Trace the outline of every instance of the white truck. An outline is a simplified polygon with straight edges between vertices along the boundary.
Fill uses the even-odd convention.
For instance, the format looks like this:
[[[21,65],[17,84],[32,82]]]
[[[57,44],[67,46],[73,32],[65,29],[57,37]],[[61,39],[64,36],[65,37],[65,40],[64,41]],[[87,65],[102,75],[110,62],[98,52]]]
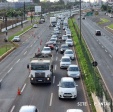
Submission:
[[[28,70],[29,68],[30,77],[30,81],[33,86],[33,84],[42,83],[50,83],[50,85],[52,81],[53,69],[53,56],[50,54],[46,54],[38,53],[40,54],[35,54],[35,56],[34,57],[30,59],[30,64],[27,65]]]
[[[50,26],[55,27],[57,23],[57,18],[55,17],[50,17]]]

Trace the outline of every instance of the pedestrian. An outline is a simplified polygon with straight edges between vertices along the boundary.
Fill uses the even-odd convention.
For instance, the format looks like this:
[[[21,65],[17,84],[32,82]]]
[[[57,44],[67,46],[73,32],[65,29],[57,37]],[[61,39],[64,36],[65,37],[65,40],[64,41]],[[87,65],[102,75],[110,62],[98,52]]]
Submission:
[[[58,46],[56,44],[56,54],[58,51]]]

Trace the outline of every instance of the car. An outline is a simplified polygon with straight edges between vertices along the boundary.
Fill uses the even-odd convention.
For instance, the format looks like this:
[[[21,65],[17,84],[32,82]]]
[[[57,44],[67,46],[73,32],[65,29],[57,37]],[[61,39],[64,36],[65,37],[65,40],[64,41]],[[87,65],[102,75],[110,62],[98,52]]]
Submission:
[[[70,49],[69,48],[67,44],[62,44],[60,48],[60,53],[63,54],[66,49]]]
[[[101,36],[101,31],[100,30],[96,30],[95,33],[96,36]]]
[[[53,42],[53,44],[56,44],[56,39],[54,38],[52,38],[48,41]]]
[[[64,41],[68,39],[68,36],[66,35],[62,35],[62,40]]]
[[[67,30],[66,31],[66,35],[69,37],[71,37],[71,32]]]
[[[56,35],[52,35],[51,38],[53,38],[57,40],[58,40],[58,36]]]
[[[36,106],[32,105],[25,105],[21,107],[19,111],[20,112],[39,112],[39,111]]]
[[[52,43],[54,42],[50,42],[50,41],[45,44],[46,47],[50,47],[52,51],[55,47],[56,46]]]
[[[43,21],[41,20],[39,20],[39,24],[43,24]]]
[[[64,42],[69,46],[73,46],[73,42],[72,39],[68,39]]]
[[[67,98],[76,99],[77,97],[77,90],[76,86],[77,86],[73,78],[69,77],[62,77],[58,85],[59,89],[58,87],[58,95],[59,99],[63,98],[61,99]]]
[[[83,112],[83,110],[79,109],[69,109],[65,112]]]
[[[60,61],[60,68],[69,68],[67,67],[71,64],[71,60],[69,56],[63,56]]]
[[[72,64],[70,65],[69,66],[67,70],[67,75],[68,77],[77,78],[79,79],[80,77],[80,70],[78,66],[79,65]]]
[[[64,56],[69,56],[70,58],[70,59],[74,60],[75,58],[75,56],[73,50],[69,49],[67,49],[66,51],[65,49]]]
[[[33,28],[37,28],[38,26],[39,25],[35,24],[34,23]]]
[[[21,40],[19,36],[13,36],[15,37],[11,40],[14,42],[20,42]]]
[[[46,54],[51,54],[51,50],[50,47],[44,47],[41,53]]]
[[[39,19],[43,22],[45,22],[45,18],[43,17],[42,17]]]

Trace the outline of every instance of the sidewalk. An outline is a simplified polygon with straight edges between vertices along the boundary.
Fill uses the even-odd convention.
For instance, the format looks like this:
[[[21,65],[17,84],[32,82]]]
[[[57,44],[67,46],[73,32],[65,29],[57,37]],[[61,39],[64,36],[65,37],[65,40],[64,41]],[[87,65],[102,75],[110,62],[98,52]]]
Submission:
[[[8,37],[12,36],[12,35],[21,30],[22,30],[21,26],[22,25],[18,26],[12,29],[8,30]],[[12,44],[9,42],[4,42],[4,37],[6,37],[6,33],[0,33],[0,46],[2,46],[6,44]],[[26,28],[26,27],[31,25],[31,22],[29,21],[23,24],[23,29]]]

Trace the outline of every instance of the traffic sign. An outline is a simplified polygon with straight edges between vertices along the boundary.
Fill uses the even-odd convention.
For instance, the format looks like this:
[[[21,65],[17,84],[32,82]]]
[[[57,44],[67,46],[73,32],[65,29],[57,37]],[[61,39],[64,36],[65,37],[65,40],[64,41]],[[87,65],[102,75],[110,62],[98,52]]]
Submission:
[[[35,12],[41,12],[41,6],[35,6]]]
[[[96,61],[93,61],[92,64],[95,68],[98,64]]]

